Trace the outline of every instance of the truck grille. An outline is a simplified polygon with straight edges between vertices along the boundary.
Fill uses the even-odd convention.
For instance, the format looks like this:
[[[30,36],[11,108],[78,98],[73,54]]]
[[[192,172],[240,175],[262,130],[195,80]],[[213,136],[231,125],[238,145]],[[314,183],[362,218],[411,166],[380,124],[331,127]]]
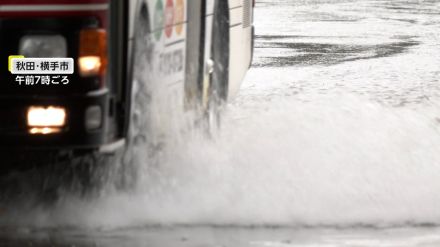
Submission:
[[[2,116],[0,122],[0,133],[8,133],[21,132],[26,128],[25,123],[26,122],[25,115],[23,110],[17,107],[9,105],[10,106],[3,106],[3,104],[0,108],[0,115]]]

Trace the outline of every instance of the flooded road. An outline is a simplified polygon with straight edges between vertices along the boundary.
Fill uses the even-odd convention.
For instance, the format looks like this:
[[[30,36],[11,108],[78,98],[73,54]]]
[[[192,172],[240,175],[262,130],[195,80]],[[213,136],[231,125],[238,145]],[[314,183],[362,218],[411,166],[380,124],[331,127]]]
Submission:
[[[440,242],[440,230],[434,230],[430,228],[422,228],[415,231],[411,229],[331,229],[319,228],[315,229],[293,228],[254,228],[232,227],[145,227],[113,231],[54,231],[25,232],[14,233],[14,240],[2,242],[1,246],[12,247],[19,246],[46,247],[51,246],[74,247],[94,247],[98,246],[115,247],[140,247],[209,246],[260,247],[271,247],[275,246],[282,247],[394,247],[437,246]]]
[[[257,0],[255,20],[257,38],[253,68],[249,72],[240,94],[226,109],[222,129],[212,141],[196,134],[182,137],[161,154],[159,162],[144,161],[143,179],[135,193],[111,193],[84,200],[68,195],[50,208],[30,203],[2,213],[1,221],[0,246],[281,246],[439,246],[440,240],[440,145],[440,1],[360,0],[356,1],[328,0],[299,1],[281,0]]]

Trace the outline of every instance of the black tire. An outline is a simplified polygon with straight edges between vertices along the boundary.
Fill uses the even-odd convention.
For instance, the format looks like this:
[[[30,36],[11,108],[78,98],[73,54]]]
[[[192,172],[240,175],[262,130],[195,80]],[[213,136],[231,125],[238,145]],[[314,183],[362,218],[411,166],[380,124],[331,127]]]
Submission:
[[[144,4],[138,14],[135,31],[135,35],[132,52],[131,83],[130,96],[129,96],[131,103],[129,127],[128,136],[127,136],[129,144],[133,144],[139,141],[138,138],[147,139],[143,136],[141,131],[145,124],[146,120],[143,114],[148,110],[145,107],[148,103],[149,98],[146,82],[144,70],[139,67],[140,64],[147,66],[149,57],[151,52],[148,47],[149,39],[149,34],[150,30],[148,12],[146,7]]]
[[[227,1],[218,0],[216,1],[212,35],[211,55],[211,59],[213,63],[213,71],[211,74],[211,80],[209,89],[208,110],[208,128],[211,133],[220,127],[221,123],[221,111],[227,100],[228,96],[229,65],[229,40],[230,36],[229,31],[229,10]]]
[[[152,43],[149,40],[150,28],[148,10],[145,4],[140,7],[135,26],[135,34],[131,56],[131,87],[129,91],[130,109],[126,142],[117,173],[119,177],[116,182],[116,189],[129,190],[135,186],[138,178],[138,172],[141,161],[139,155],[140,151],[138,149],[144,146],[147,141],[146,132],[148,124],[148,109],[150,98],[149,92],[147,88],[147,81],[145,77],[145,71],[149,65],[148,57],[151,57],[151,48],[147,45]],[[140,67],[140,65],[145,65],[145,68]]]

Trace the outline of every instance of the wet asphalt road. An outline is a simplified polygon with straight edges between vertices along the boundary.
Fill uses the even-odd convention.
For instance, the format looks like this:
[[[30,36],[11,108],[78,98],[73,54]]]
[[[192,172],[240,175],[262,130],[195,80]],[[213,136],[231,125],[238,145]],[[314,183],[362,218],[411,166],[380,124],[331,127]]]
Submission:
[[[437,65],[439,61],[439,44],[440,6],[438,1],[388,1],[384,0],[358,1],[290,1],[277,0],[273,1],[261,1],[257,13],[257,28],[256,56],[254,63],[256,68],[274,67],[272,75],[276,74],[284,82],[288,76],[294,89],[303,94],[323,91],[327,94],[335,90],[345,90],[359,94],[365,95],[371,99],[394,106],[401,106],[437,100],[440,92],[438,80],[440,72]],[[299,80],[306,75],[305,79]]]
[[[422,135],[438,136],[440,120],[439,108],[440,100],[440,1],[430,0],[363,0],[355,1],[331,0],[299,1],[283,0],[260,0],[257,4],[255,22],[257,30],[254,66],[249,73],[240,95],[231,105],[231,118],[236,119],[238,126],[242,118],[271,108],[273,100],[293,100],[298,108],[315,109],[334,103],[334,107],[351,113],[360,109],[360,119],[369,122],[369,115],[362,112],[364,104],[381,106],[380,114],[375,111],[369,126],[371,131],[386,129],[386,133],[379,133],[382,138],[377,142],[360,143],[375,145],[397,154],[391,157],[385,156],[379,159],[389,159],[407,165],[403,150],[396,149],[396,142],[387,143],[389,131],[408,132],[411,138],[400,138],[398,144],[407,145],[406,153],[415,150],[409,143],[423,132],[410,130],[396,126],[385,126],[389,123],[418,121],[421,117],[432,127]],[[384,204],[392,226],[394,221],[399,222],[395,228],[382,228],[388,220],[373,213],[356,219],[355,227],[342,227],[330,216],[324,215],[330,223],[316,219],[296,217],[311,226],[287,228],[259,227],[254,228],[226,227],[124,227],[120,229],[69,227],[34,228],[30,227],[11,228],[5,227],[0,230],[0,246],[77,246],[131,246],[257,246],[277,247],[300,246],[440,246],[440,230],[434,226],[440,222],[436,210],[428,207],[424,212],[406,211],[401,215],[393,215],[391,206]],[[414,204],[433,204],[425,198],[437,198],[430,189],[410,191],[418,185],[412,183],[409,187],[395,188],[409,191],[406,199]],[[428,138],[425,149],[431,156],[420,151],[425,165],[436,165],[438,161],[436,142]],[[319,126],[319,117],[302,115],[298,117],[312,126]],[[411,115],[408,119],[390,119],[387,115],[396,111]],[[332,214],[332,204],[322,199],[320,204]],[[337,105],[341,98],[346,99],[354,109]],[[368,152],[365,156],[355,156],[356,160],[374,161]],[[337,124],[345,122],[344,115],[335,117],[330,120]],[[358,122],[354,121],[343,128],[356,128]],[[432,176],[425,180],[432,188],[437,188],[439,184],[430,184]],[[361,200],[351,206],[359,209],[364,205]],[[378,201],[375,191],[368,195]],[[369,138],[369,132],[358,139]],[[326,228],[316,227],[312,225],[326,225]],[[373,124],[382,118],[384,123]],[[416,184],[421,181],[406,179]],[[362,223],[365,218],[374,220]],[[411,197],[422,194],[427,197]],[[344,155],[351,157],[350,150]],[[417,223],[405,225],[400,222]],[[322,141],[333,142],[331,138]],[[330,109],[326,114],[333,115]],[[421,114],[414,116],[413,111]],[[247,222],[238,222],[239,226]]]
[[[275,246],[284,247],[368,247],[384,247],[438,246],[440,242],[439,231],[431,228],[422,228],[415,231],[411,229],[310,229],[284,228],[247,228],[225,227],[149,227],[112,231],[92,231],[76,230],[50,231],[44,230],[33,232],[22,231],[14,234],[14,240],[2,242],[1,246],[40,247],[54,246],[67,247],[93,247],[97,246],[120,247],[153,247],[200,246],[269,247]]]

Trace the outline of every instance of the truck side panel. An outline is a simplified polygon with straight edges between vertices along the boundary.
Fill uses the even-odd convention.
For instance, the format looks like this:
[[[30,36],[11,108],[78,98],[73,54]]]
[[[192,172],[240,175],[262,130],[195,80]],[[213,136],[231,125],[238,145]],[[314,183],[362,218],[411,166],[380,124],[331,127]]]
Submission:
[[[230,66],[229,71],[229,87],[228,98],[234,98],[237,94],[241,84],[251,63],[252,45],[252,4],[251,0],[229,0],[230,16],[230,51],[229,62]]]

